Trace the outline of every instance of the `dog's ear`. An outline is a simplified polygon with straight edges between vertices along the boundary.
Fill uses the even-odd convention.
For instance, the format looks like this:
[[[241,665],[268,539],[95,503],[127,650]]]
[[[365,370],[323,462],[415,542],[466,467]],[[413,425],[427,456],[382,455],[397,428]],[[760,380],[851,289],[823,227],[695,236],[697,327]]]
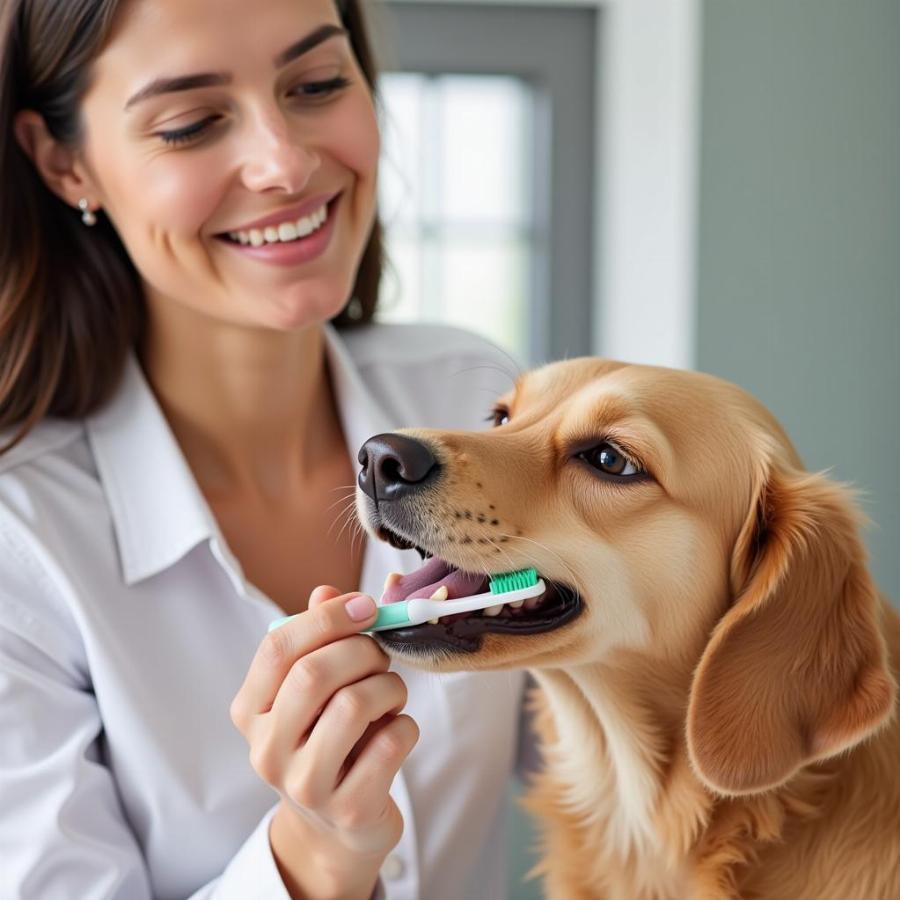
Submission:
[[[735,601],[715,628],[694,674],[688,710],[687,734],[690,757],[696,773],[707,786],[726,795],[754,793],[781,785],[803,765],[833,756],[859,742],[887,720],[893,710],[896,688],[887,666],[885,644],[880,630],[878,593],[866,570],[865,555],[858,533],[858,517],[846,488],[823,477],[767,462],[760,466],[752,504],[733,551],[731,577]]]

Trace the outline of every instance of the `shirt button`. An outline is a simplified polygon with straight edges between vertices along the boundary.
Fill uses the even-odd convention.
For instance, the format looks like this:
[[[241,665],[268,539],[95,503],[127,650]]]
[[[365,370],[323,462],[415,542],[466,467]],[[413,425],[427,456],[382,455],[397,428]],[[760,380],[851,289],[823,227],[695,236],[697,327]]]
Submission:
[[[392,853],[387,856],[381,868],[381,874],[386,878],[390,880],[395,880],[400,878],[403,874],[405,870],[405,866],[401,857]]]

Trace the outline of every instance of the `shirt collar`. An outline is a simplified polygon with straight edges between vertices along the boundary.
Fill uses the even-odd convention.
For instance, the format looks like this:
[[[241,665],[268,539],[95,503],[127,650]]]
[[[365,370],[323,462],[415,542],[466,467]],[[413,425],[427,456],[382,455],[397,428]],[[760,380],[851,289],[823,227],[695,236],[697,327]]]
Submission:
[[[125,583],[131,585],[165,570],[205,539],[217,539],[224,545],[220,530],[134,354],[128,356],[122,382],[111,402],[85,421],[87,434],[109,504]],[[356,450],[369,436],[397,427],[366,385],[342,339],[330,323],[322,326],[326,353],[342,427],[354,466]]]
[[[212,514],[134,355],[130,354],[127,360],[122,382],[110,403],[86,420],[87,434],[110,508],[125,582],[130,585],[157,573],[175,563],[197,544],[216,533]]]

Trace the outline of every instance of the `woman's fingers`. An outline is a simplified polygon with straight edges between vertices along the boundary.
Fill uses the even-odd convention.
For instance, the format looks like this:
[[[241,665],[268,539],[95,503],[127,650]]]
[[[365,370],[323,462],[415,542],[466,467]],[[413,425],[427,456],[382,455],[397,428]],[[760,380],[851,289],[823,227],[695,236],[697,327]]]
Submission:
[[[359,632],[375,621],[375,604],[371,597],[355,592],[326,599],[270,632],[261,641],[244,681],[231,704],[231,717],[238,729],[245,734],[255,716],[270,709],[281,685],[295,661],[321,647]]]
[[[386,809],[385,804],[394,777],[418,741],[420,732],[417,723],[408,715],[402,714],[393,718],[372,734],[368,741],[364,743],[332,796],[332,806],[336,816],[351,815],[366,823],[377,823]]]
[[[406,685],[397,673],[385,672],[341,688],[329,700],[300,752],[295,754],[284,777],[285,787],[290,798],[299,805],[314,809],[321,809],[328,805],[348,757],[371,723],[389,715],[396,715],[405,706],[407,699]],[[369,743],[379,740],[379,734],[373,734]],[[384,761],[391,764],[392,758]],[[360,751],[360,759],[365,751]]]
[[[265,729],[265,736],[272,753],[290,754],[295,751],[315,724],[325,706],[336,692],[346,686],[387,670],[390,659],[369,636],[355,635],[341,641],[325,646],[296,661],[289,671],[268,714],[257,716],[257,723],[251,727]]]

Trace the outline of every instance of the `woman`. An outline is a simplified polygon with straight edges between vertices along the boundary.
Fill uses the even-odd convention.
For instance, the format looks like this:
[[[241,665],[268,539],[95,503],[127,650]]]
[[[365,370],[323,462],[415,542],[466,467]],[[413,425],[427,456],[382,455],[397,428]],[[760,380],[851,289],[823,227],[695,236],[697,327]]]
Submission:
[[[353,487],[355,449],[371,434],[405,424],[476,428],[486,395],[458,373],[497,358],[483,341],[447,328],[370,326],[382,261],[375,188],[379,143],[373,99],[374,72],[358,1],[268,0],[263,5],[226,0],[3,0],[0,15],[0,225],[0,763],[0,837],[5,897],[288,897],[505,898],[502,812],[505,778],[514,760],[523,679],[517,674],[428,676],[394,665],[363,631],[374,619],[372,596],[389,570],[416,565],[417,557],[385,546],[353,547],[351,529],[331,527]],[[300,615],[268,637],[265,625],[285,613]]]

